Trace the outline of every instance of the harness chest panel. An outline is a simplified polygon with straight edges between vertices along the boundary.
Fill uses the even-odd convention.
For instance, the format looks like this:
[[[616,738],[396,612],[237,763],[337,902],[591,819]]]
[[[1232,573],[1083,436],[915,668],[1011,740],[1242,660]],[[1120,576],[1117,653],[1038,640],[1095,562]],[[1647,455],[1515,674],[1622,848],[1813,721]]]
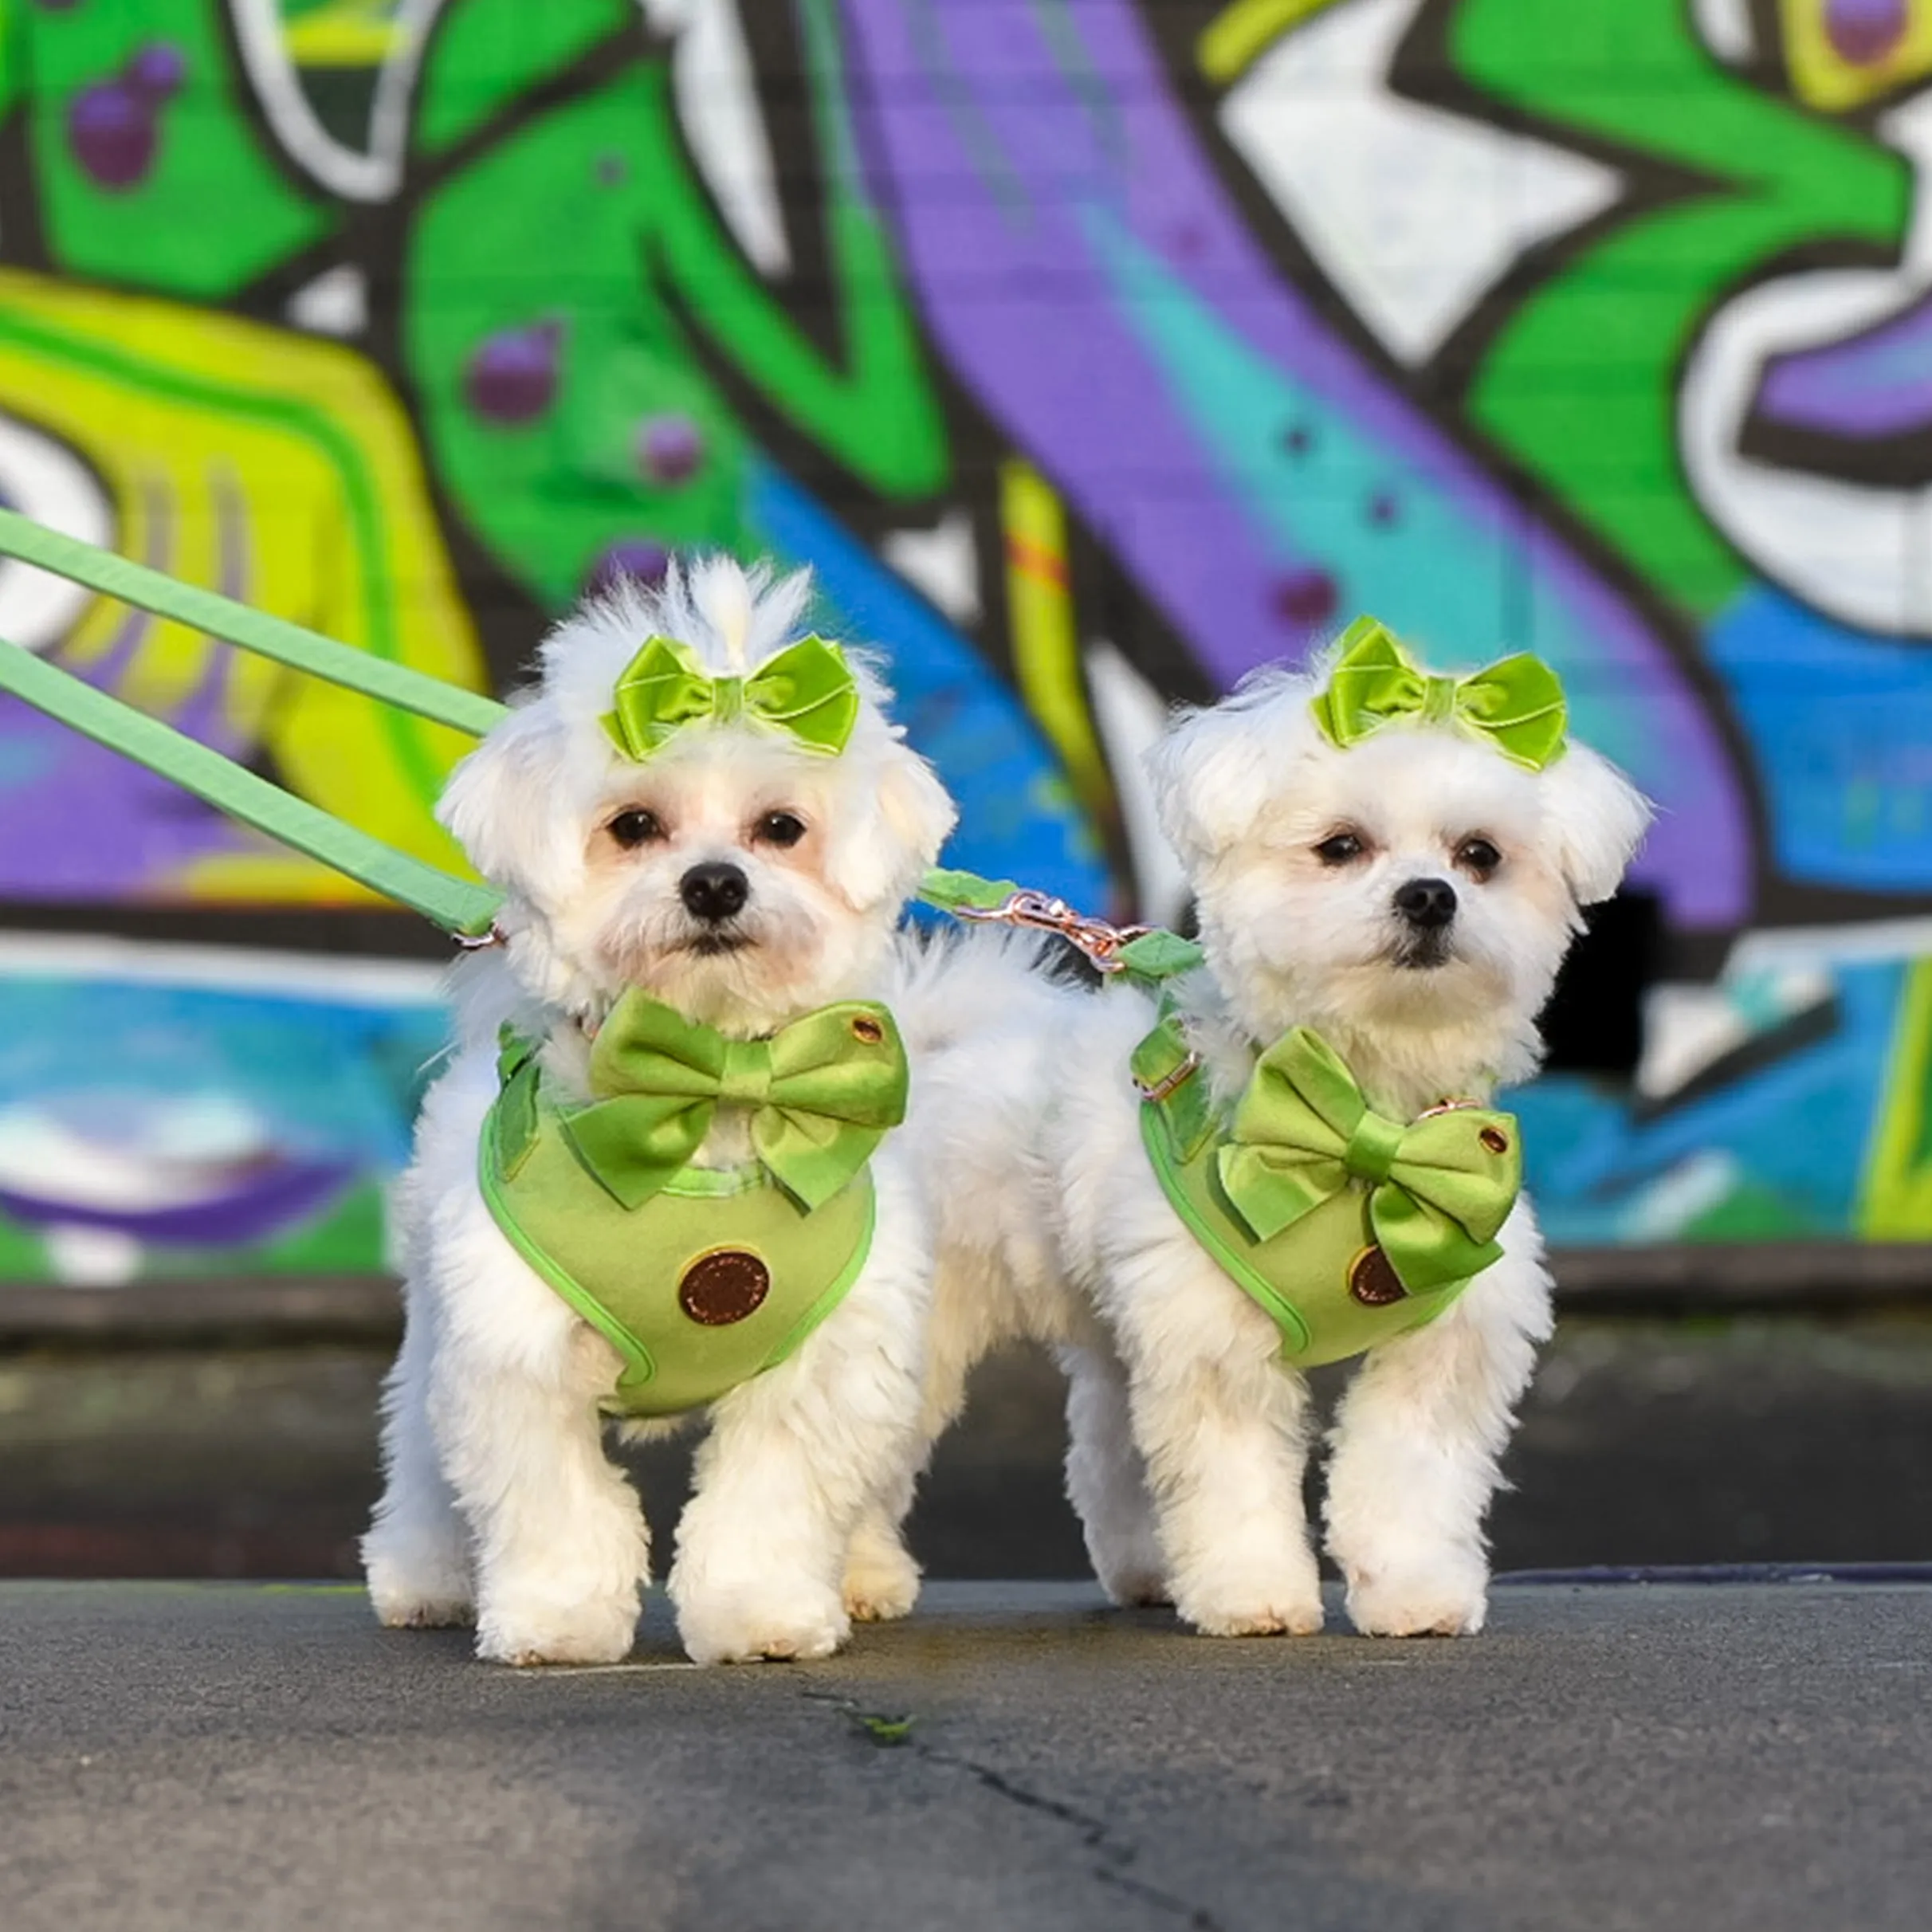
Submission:
[[[787,1357],[837,1305],[858,1274],[870,1251],[876,1208],[868,1167],[815,1210],[807,1210],[758,1165],[721,1171],[687,1167],[649,1200],[629,1209],[613,1197],[573,1153],[556,1105],[520,1082],[539,1080],[534,1064],[522,1069],[492,1107],[481,1139],[479,1176],[484,1199],[497,1226],[538,1274],[620,1353],[625,1368],[607,1409],[631,1417],[669,1416],[705,1405]]]
[[[1274,1321],[1282,1336],[1282,1357],[1304,1368],[1346,1360],[1428,1322],[1452,1304],[1467,1284],[1459,1281],[1421,1294],[1407,1292],[1389,1266],[1368,1223],[1368,1190],[1353,1184],[1268,1240],[1257,1240],[1227,1200],[1217,1170],[1219,1135],[1212,1136],[1189,1158],[1181,1155],[1168,1120],[1156,1101],[1141,1105],[1142,1141],[1167,1199],[1208,1255]]]
[[[1209,1256],[1277,1325],[1283,1357],[1303,1368],[1348,1359],[1434,1320],[1503,1251],[1496,1238],[1516,1199],[1522,1175],[1519,1134],[1514,1118],[1469,1101],[1443,1101],[1406,1125],[1374,1112],[1345,1063],[1314,1033],[1295,1027],[1257,1056],[1246,1086],[1226,1111],[1216,1105],[1173,1000],[1164,995],[1156,1025],[1134,1050],[1131,1073],[1141,1095],[1142,1142],[1166,1199]]]

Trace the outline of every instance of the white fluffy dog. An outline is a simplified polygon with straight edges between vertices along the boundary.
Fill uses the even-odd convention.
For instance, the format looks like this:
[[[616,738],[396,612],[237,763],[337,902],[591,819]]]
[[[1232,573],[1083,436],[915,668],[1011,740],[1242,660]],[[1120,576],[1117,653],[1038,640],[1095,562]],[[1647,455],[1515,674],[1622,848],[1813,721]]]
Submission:
[[[1604,759],[1573,742],[1538,768],[1512,758],[1449,711],[1447,680],[1425,681],[1445,701],[1389,720],[1341,748],[1316,720],[1332,665],[1314,677],[1264,675],[1220,705],[1181,718],[1150,760],[1159,812],[1196,893],[1205,967],[1177,986],[1180,1027],[1217,1115],[1247,1086],[1259,1054],[1294,1028],[1309,1028],[1341,1059],[1376,1115],[1406,1125],[1449,1101],[1479,1102],[1533,1071],[1541,1050],[1536,1022],[1585,906],[1613,893],[1649,819],[1647,803]],[[1147,1001],[1123,991],[1097,999],[1071,1064],[1105,1070],[1074,1085],[1048,1129],[1048,1160],[1065,1170],[1060,1223],[1066,1269],[1102,1308],[1125,1371],[1125,1392],[1153,1506],[1153,1536],[1136,1523],[1104,1411],[1117,1379],[1087,1367],[1094,1443],[1075,1443],[1071,1472],[1101,1577],[1122,1598],[1169,1597],[1185,1620],[1211,1635],[1314,1632],[1324,1615],[1302,1498],[1310,1400],[1274,1319],[1207,1253],[1153,1180],[1128,1062],[1149,1026]],[[1549,1279],[1530,1205],[1518,1198],[1498,1235],[1501,1251],[1439,1314],[1370,1349],[1343,1397],[1332,1435],[1325,1522],[1356,1628],[1377,1635],[1474,1632],[1484,1621],[1488,1577],[1483,1522],[1514,1411],[1550,1323]]]
[[[1613,893],[1648,820],[1648,806],[1604,759],[1573,742],[1537,765],[1506,755],[1454,712],[1451,682],[1406,668],[1419,707],[1339,746],[1316,721],[1332,664],[1312,676],[1265,673],[1220,705],[1183,716],[1150,756],[1156,803],[1197,899],[1205,965],[1172,984],[1176,1071],[1207,1119],[1226,1119],[1270,1046],[1306,1027],[1344,1062],[1385,1141],[1452,1101],[1459,1110],[1429,1132],[1474,1168],[1503,1167],[1514,1123],[1478,1108],[1537,1063],[1537,1019],[1585,906]],[[1128,984],[1078,994],[984,949],[962,977],[988,1004],[976,1042],[921,1069],[929,1086],[921,1156],[946,1166],[926,1428],[935,1431],[958,1409],[968,1368],[990,1346],[1019,1334],[1054,1345],[1070,1372],[1069,1485],[1098,1576],[1117,1601],[1172,1601],[1188,1623],[1211,1635],[1314,1632],[1324,1617],[1302,1490],[1311,1432],[1309,1395],[1289,1329],[1210,1255],[1156,1180],[1130,1062],[1157,1019],[1154,999]],[[1504,1188],[1469,1284],[1447,1305],[1408,1297],[1378,1247],[1369,1255],[1353,1147],[1342,1192],[1356,1267],[1290,1286],[1376,1336],[1342,1402],[1333,1435],[1325,1525],[1356,1628],[1371,1635],[1475,1632],[1486,1610],[1485,1517],[1514,1409],[1550,1323],[1549,1286],[1531,1208]],[[1403,1327],[1425,1305],[1442,1308],[1424,1325]]]
[[[831,1009],[863,1048],[889,1052],[890,1019],[855,1005],[890,990],[901,910],[954,821],[951,801],[883,713],[885,693],[862,662],[828,693],[787,670],[765,711],[755,701],[803,611],[807,579],[769,582],[720,559],[673,575],[657,595],[626,589],[573,615],[543,646],[540,680],[451,777],[439,814],[485,878],[505,890],[502,949],[465,965],[458,1050],[426,1099],[399,1203],[406,1274],[406,1336],[386,1393],[385,1492],[363,1547],[371,1597],[385,1624],[419,1626],[475,1620],[479,1655],[516,1664],[614,1661],[631,1648],[650,1548],[637,1495],[604,1453],[601,1412],[643,1373],[676,1385],[677,1359],[639,1365],[621,1326],[586,1318],[493,1215],[479,1170],[480,1137],[506,1176],[519,1159],[499,1101],[498,1024],[514,1029],[505,1073],[527,1060],[531,1087],[579,1159],[597,1150],[582,1129],[667,1024],[725,1067],[677,1181],[697,1200],[753,1185],[767,1132],[790,1132],[808,1174],[837,1123],[792,1131],[765,1083],[795,1076],[780,1030]],[[902,1482],[917,1424],[930,1265],[926,1209],[901,1134],[886,1130],[869,1155],[874,1223],[850,1286],[819,1301],[760,1368],[713,1400],[669,1584],[685,1647],[698,1662],[827,1655],[848,1635],[841,1578],[849,1537],[869,1500]],[[702,1352],[783,1285],[734,1244],[661,1284],[699,1329],[695,1388],[710,1371]],[[666,1257],[618,1231],[622,1270],[641,1280],[664,1274]],[[619,685],[639,685],[644,709],[627,744],[613,706]],[[626,1126],[606,1167],[662,1153]],[[756,1074],[728,1056],[779,1035]],[[657,1096],[653,1120],[677,1126],[680,1098]],[[655,635],[685,649],[646,662],[639,647]],[[646,1038],[610,1040],[640,1013]],[[565,1160],[560,1187],[592,1188]]]

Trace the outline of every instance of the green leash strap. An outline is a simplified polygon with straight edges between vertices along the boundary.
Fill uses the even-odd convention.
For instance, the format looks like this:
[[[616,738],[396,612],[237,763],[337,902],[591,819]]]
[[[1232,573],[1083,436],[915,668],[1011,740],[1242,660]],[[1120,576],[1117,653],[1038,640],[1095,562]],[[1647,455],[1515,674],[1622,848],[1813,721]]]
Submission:
[[[170,618],[259,655],[479,738],[502,721],[506,708],[497,701],[367,652],[41,525],[18,512],[0,510],[0,556],[11,556],[96,591],[106,596]]]
[[[0,638],[0,687],[116,753],[128,757],[227,814],[423,916],[459,939],[488,937],[501,895],[401,852],[238,765],[231,760],[10,641]],[[0,509],[0,556],[10,556],[300,671],[475,736],[487,735],[508,713],[501,702],[368,653]],[[923,903],[961,918],[992,921],[1052,932],[1085,953],[1101,969],[1156,984],[1200,963],[1196,944],[1159,929],[1121,928],[1084,917],[1052,896],[958,870],[936,870],[927,874],[918,896]]]
[[[402,853],[263,779],[216,752],[5,639],[0,639],[0,686],[108,748],[131,759],[232,816],[418,912],[453,935],[477,938],[489,934],[501,896],[487,886],[456,877]]]

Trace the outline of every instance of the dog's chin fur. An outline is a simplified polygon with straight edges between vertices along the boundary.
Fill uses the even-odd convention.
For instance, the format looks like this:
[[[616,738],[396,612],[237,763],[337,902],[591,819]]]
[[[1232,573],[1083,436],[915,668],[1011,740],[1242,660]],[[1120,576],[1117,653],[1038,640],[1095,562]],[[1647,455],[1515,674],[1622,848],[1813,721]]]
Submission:
[[[387,1623],[477,1620],[480,1655],[513,1663],[611,1661],[630,1648],[649,1549],[635,1495],[603,1455],[596,1416],[622,1364],[511,1246],[485,1208],[477,1180],[477,1137],[496,1090],[493,1039],[504,1020],[542,1042],[548,1074],[585,1094],[588,1036],[632,988],[738,1038],[761,1036],[831,1001],[885,992],[902,905],[950,831],[955,812],[938,780],[887,721],[878,677],[855,660],[862,702],[846,748],[827,756],[752,721],[685,725],[641,763],[622,756],[603,725],[616,681],[644,639],[658,634],[689,645],[712,674],[745,674],[795,633],[807,591],[803,576],[777,583],[719,559],[673,575],[656,595],[624,589],[567,619],[544,644],[540,678],[453,776],[439,814],[482,875],[505,891],[502,948],[466,962],[457,978],[461,1052],[426,1100],[398,1214],[406,1255],[406,1338],[386,1396],[386,1490],[363,1549],[373,1600]],[[913,1457],[932,1253],[925,1206],[901,1137],[889,1135],[872,1159],[877,1221],[869,1255],[842,1302],[791,1357],[714,1404],[670,1584],[687,1650],[700,1662],[824,1655],[844,1639],[850,1615],[886,1613],[910,1600],[906,1572],[867,1578],[848,1612],[840,1582],[852,1532],[870,1498],[896,1490]],[[703,919],[686,907],[685,880],[695,866],[736,867],[744,900],[728,918]],[[722,1106],[696,1160],[717,1166],[748,1158],[748,1116]]]

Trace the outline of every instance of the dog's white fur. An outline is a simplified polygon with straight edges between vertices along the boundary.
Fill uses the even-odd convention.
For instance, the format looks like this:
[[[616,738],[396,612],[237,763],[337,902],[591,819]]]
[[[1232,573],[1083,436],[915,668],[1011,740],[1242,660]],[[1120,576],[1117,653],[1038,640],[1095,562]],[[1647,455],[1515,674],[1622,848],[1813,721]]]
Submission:
[[[946,1164],[926,1424],[933,1431],[957,1412],[967,1369],[991,1345],[1020,1334],[1054,1345],[1070,1372],[1069,1482],[1098,1577],[1117,1601],[1172,1600],[1186,1620],[1211,1634],[1314,1631],[1323,1615],[1302,1486],[1313,1427],[1304,1378],[1281,1360],[1276,1327],[1202,1250],[1160,1192],[1141,1144],[1128,1060],[1155,1016],[1151,1000],[1125,986],[1084,995],[1027,975],[1009,960],[977,959],[960,976],[999,989],[979,1039],[927,1073],[933,1090],[921,1156]],[[1320,735],[1309,710],[1321,674],[1266,673],[1219,705],[1184,716],[1149,756],[1157,807],[1196,893],[1207,964],[1176,992],[1217,1098],[1239,1092],[1258,1052],[1296,1024],[1313,1027],[1343,1055],[1377,1111],[1408,1121],[1446,1096],[1482,1098],[1533,1071],[1541,1049],[1535,1023],[1585,906],[1613,893],[1648,820],[1648,805],[1608,763],[1580,744],[1536,774],[1451,727],[1396,724],[1345,752]],[[1549,1286],[1533,1211],[1521,1200],[1502,1235],[1505,1251],[1434,1323],[1373,1349],[1353,1377],[1332,1432],[1325,1526],[1356,1628],[1371,1634],[1475,1632],[1486,1611],[1485,1516],[1515,1406],[1550,1324]],[[1416,939],[1392,902],[1400,885],[1422,878],[1451,882],[1459,901],[1439,963],[1416,964]],[[1345,831],[1361,840],[1360,856],[1325,864],[1316,849]],[[1475,838],[1491,842],[1502,862],[1482,877]]]
[[[598,1408],[621,1371],[617,1355],[517,1255],[485,1208],[476,1178],[478,1129],[495,1094],[494,1037],[504,1018],[541,1041],[548,1076],[586,1096],[587,1034],[631,986],[736,1038],[757,1037],[838,999],[890,996],[900,971],[899,915],[956,815],[939,781],[888,721],[878,677],[855,660],[863,705],[846,749],[827,757],[752,721],[687,726],[641,764],[620,756],[599,724],[632,654],[654,632],[689,645],[713,673],[744,673],[794,634],[809,590],[803,575],[777,582],[719,558],[673,573],[654,595],[626,587],[579,611],[544,642],[539,681],[451,777],[439,813],[484,876],[505,890],[505,948],[462,969],[456,1057],[427,1097],[398,1202],[406,1268],[406,1338],[385,1393],[385,1490],[363,1549],[372,1600],[388,1624],[476,1624],[478,1655],[510,1663],[610,1662],[629,1651],[649,1568],[649,1535],[635,1494],[605,1454]],[[874,1158],[878,1227],[868,1259],[847,1296],[793,1357],[713,1404],[669,1582],[685,1647],[698,1662],[827,1655],[849,1632],[841,1581],[849,1537],[872,1497],[896,1493],[915,1451],[931,1259],[923,1186],[903,1135],[889,1133]],[[749,885],[744,909],[722,929],[693,918],[678,890],[687,869],[705,862],[736,864]],[[697,1158],[715,1166],[749,1157],[746,1115],[724,1107]],[[610,828],[634,811],[653,814],[659,832],[627,846]],[[795,843],[772,836],[775,812],[804,824]]]

